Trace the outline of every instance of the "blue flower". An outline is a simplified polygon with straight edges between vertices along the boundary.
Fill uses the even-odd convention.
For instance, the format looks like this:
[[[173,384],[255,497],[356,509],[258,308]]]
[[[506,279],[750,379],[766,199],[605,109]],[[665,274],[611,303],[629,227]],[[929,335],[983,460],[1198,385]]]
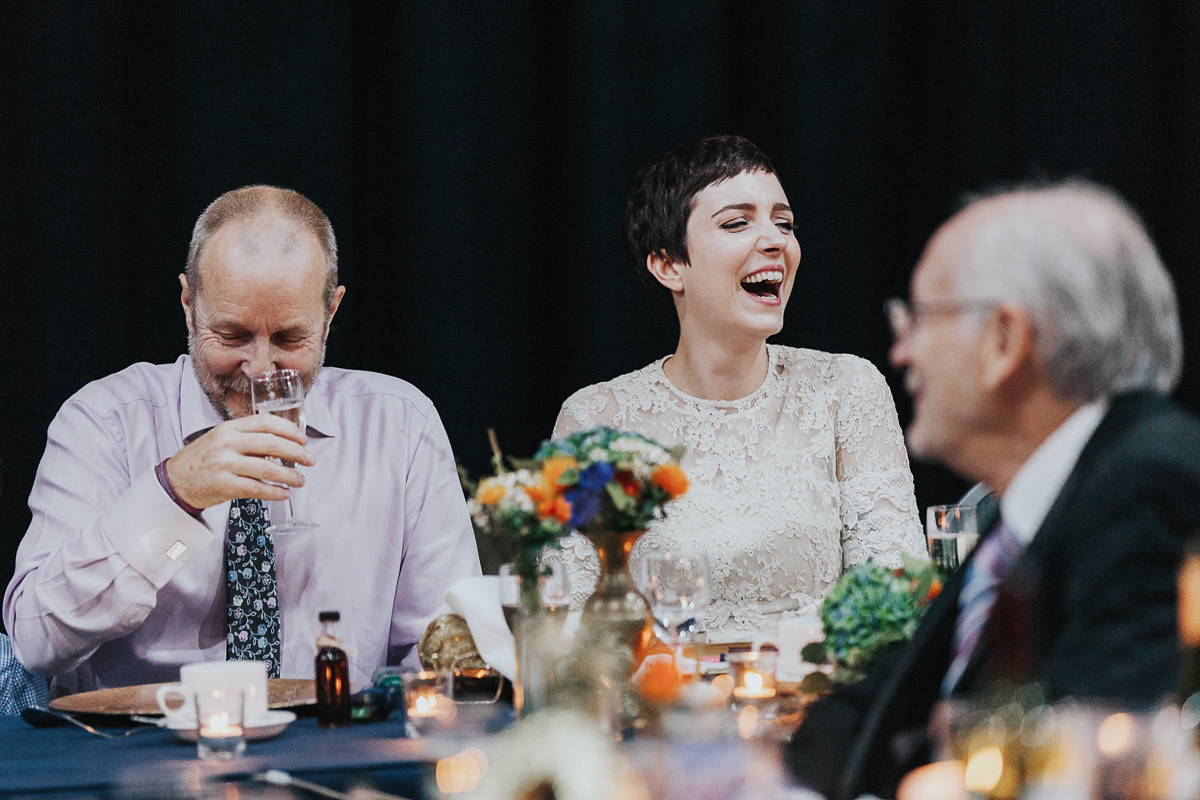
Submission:
[[[578,529],[588,524],[599,511],[601,495],[599,491],[589,490],[579,486],[565,492],[564,496],[571,506],[571,514],[567,524],[571,527]]]
[[[609,462],[597,462],[581,471],[577,485],[581,488],[597,492],[603,489],[612,478],[614,474],[614,467]]]

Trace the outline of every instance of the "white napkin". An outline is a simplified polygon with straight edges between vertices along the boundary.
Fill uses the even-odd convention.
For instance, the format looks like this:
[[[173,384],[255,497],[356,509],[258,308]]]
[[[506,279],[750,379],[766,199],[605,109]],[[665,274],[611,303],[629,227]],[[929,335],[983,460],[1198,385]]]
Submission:
[[[498,576],[473,576],[459,578],[448,588],[445,599],[452,611],[465,619],[480,654],[484,661],[510,679],[515,680],[516,665],[515,640],[503,616],[500,598],[500,582]]]
[[[445,599],[452,611],[462,617],[466,622],[481,656],[485,662],[511,680],[516,680],[516,655],[515,640],[503,616],[500,594],[500,580],[498,576],[476,576],[459,578],[448,588]],[[581,614],[578,610],[571,610],[562,628],[563,643],[568,643],[572,640],[579,626]]]

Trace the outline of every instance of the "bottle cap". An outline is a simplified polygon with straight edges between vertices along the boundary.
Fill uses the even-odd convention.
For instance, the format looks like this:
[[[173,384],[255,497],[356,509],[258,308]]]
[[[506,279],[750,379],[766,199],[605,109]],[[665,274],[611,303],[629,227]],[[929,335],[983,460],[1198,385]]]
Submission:
[[[340,620],[340,613],[337,611],[323,611],[319,613],[319,622],[336,622]]]

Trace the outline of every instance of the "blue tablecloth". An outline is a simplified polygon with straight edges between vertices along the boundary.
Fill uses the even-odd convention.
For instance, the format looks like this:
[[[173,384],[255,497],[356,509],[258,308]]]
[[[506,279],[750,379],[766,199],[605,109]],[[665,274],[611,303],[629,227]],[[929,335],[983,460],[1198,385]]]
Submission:
[[[341,790],[362,784],[409,798],[425,797],[424,783],[431,757],[423,740],[404,739],[402,722],[363,724],[335,730],[319,729],[313,718],[300,718],[274,739],[248,743],[245,757],[230,762],[202,762],[197,759],[195,744],[179,741],[168,730],[144,730],[118,739],[106,740],[74,727],[34,729],[18,717],[0,717],[0,794],[54,793],[66,797],[143,796],[187,796],[187,787],[211,780],[240,780],[268,769],[282,769],[295,776]]]

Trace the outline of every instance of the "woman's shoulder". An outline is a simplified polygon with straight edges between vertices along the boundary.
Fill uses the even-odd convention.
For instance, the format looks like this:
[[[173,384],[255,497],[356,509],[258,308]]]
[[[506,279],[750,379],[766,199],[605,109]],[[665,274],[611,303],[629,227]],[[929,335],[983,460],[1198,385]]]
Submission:
[[[663,359],[659,359],[644,367],[618,376],[608,380],[595,383],[584,387],[571,394],[564,403],[564,406],[575,401],[586,401],[597,396],[610,397],[617,393],[648,386],[658,383]]]
[[[852,388],[883,383],[884,379],[878,368],[870,361],[857,355],[845,353],[833,353],[805,348],[799,348],[781,345],[770,345],[774,353],[774,360],[780,370],[790,381],[811,383],[815,382],[836,387]]]
[[[574,392],[564,401],[560,413],[560,422],[565,416],[582,425],[611,424],[620,412],[622,406],[654,391],[661,382],[661,364],[664,359],[659,359],[644,367],[608,380],[588,385]]]

